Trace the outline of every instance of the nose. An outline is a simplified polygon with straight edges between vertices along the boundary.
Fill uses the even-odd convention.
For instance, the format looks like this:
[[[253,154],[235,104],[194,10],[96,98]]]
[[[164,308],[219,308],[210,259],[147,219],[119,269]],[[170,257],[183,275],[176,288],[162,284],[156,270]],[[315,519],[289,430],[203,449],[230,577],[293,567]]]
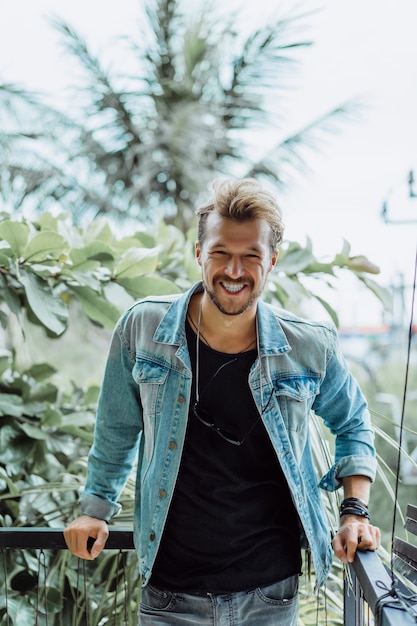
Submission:
[[[244,269],[240,255],[231,255],[228,260],[228,262],[225,268],[225,273],[231,278],[235,279],[241,277],[244,273]]]

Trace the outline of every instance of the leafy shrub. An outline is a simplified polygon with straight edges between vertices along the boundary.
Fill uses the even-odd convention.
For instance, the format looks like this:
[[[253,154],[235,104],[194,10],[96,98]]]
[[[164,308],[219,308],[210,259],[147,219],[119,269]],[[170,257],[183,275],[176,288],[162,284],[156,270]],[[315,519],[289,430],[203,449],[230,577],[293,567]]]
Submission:
[[[85,322],[110,331],[125,308],[144,295],[181,292],[199,278],[200,272],[194,260],[194,228],[185,235],[175,227],[164,223],[131,233],[116,235],[110,221],[102,217],[85,228],[73,224],[69,215],[45,213],[34,221],[10,219],[6,214],[0,222],[0,320],[3,331],[5,347],[0,356],[0,526],[38,526],[62,527],[74,514],[78,490],[84,480],[87,452],[92,441],[95,411],[99,387],[72,383],[38,351],[36,362],[22,368],[18,362],[18,345],[9,337],[13,320],[17,321],[24,337],[32,335],[35,327],[40,327],[58,350],[65,334],[70,332],[71,311],[76,307]],[[81,608],[94,616],[95,624],[106,624],[115,611],[135,612],[138,585],[134,553],[128,555],[122,568],[119,554],[106,553],[95,566],[86,563],[86,584],[79,594],[79,563],[67,553],[34,555],[30,550],[3,554],[8,577],[7,615],[5,601],[0,607],[0,618],[20,626],[23,621],[34,623],[34,612],[48,606],[49,623],[55,626],[84,623]],[[303,283],[312,277],[337,282],[341,268],[353,273],[382,299],[387,295],[366,275],[377,271],[365,257],[350,258],[348,244],[331,262],[321,263],[314,257],[310,242],[305,248],[288,241],[283,247],[279,263],[266,291],[267,299],[298,309],[307,298],[316,298],[337,323],[336,314],[321,296],[317,296]],[[129,482],[122,496],[124,512],[119,522],[132,523],[134,485]],[[112,582],[118,570],[125,571],[130,583],[128,591],[113,589]],[[40,562],[49,573],[41,584]],[[324,448],[317,453],[323,459],[328,452]],[[329,516],[333,507],[329,501]]]

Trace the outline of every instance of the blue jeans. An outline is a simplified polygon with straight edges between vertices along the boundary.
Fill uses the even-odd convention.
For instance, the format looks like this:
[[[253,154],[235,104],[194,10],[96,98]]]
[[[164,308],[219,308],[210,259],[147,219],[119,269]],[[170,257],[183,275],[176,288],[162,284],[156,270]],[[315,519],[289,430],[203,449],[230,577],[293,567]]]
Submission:
[[[156,588],[149,584],[142,591],[142,597],[139,612],[139,626],[296,626],[298,618],[298,582],[299,576],[295,575],[284,580],[254,590],[217,594],[207,593],[193,594],[178,592],[171,592]]]

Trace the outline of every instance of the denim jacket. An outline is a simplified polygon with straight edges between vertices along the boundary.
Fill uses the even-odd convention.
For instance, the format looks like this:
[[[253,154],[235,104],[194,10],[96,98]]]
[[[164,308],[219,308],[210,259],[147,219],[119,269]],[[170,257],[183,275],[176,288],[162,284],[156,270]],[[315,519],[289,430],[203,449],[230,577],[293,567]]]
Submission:
[[[117,500],[133,468],[137,462],[134,538],[144,585],[149,581],[165,524],[179,469],[187,424],[192,375],[185,330],[185,320],[190,297],[201,288],[200,282],[183,295],[149,297],[133,305],[120,319],[114,331],[99,399],[94,440],[89,456],[86,484],[80,495],[81,512],[107,521],[121,509]],[[319,487],[332,492],[342,484],[340,478],[351,475],[364,475],[374,480],[376,467],[373,433],[366,403],[342,356],[335,329],[329,324],[305,320],[259,300],[257,310],[259,354],[249,373],[249,385],[285,476],[300,520],[302,532],[312,554],[318,585],[324,584],[331,564],[331,536],[320,497]],[[313,462],[309,433],[312,411],[316,412],[335,436],[335,463],[319,481]],[[273,389],[272,397],[262,414],[262,401],[271,396]]]

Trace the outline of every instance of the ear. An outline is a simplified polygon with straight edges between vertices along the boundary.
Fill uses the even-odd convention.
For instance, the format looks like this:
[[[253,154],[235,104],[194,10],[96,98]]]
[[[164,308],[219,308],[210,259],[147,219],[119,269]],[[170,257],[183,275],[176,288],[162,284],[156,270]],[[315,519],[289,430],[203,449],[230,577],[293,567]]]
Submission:
[[[196,241],[195,244],[195,257],[197,262],[201,267],[201,249],[199,241]]]
[[[269,271],[271,271],[274,267],[275,266],[279,255],[279,251],[277,250],[275,250],[274,254],[271,258],[271,261]]]

